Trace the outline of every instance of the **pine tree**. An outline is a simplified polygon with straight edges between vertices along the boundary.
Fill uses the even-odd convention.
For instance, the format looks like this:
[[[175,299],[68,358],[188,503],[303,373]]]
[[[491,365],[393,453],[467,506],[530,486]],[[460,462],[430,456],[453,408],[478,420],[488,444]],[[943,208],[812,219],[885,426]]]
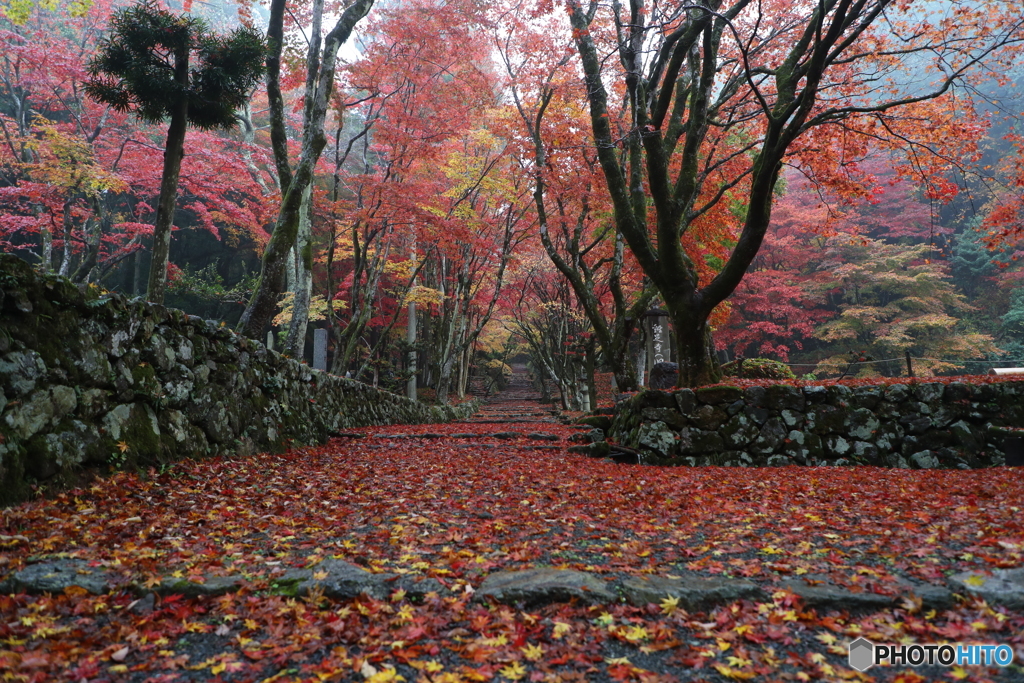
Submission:
[[[130,112],[146,122],[157,123],[169,118],[160,193],[154,225],[152,262],[147,291],[147,299],[162,304],[166,287],[171,231],[186,130],[189,125],[205,130],[232,127],[236,120],[235,112],[247,101],[250,92],[262,76],[266,51],[264,37],[256,29],[241,27],[225,36],[212,35],[203,20],[186,15],[176,15],[163,9],[153,0],[146,1],[115,13],[111,21],[111,36],[101,42],[99,53],[89,64],[91,79],[85,86],[89,96],[122,112]]]

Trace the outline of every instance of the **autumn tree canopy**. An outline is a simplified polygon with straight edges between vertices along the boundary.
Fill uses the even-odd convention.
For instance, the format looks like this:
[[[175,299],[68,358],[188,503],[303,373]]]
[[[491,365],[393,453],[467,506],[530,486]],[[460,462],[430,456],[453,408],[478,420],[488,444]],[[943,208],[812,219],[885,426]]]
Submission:
[[[980,78],[994,77],[1012,60],[1024,36],[1024,21],[1015,2],[947,2],[939,5],[885,0],[826,0],[810,3],[698,0],[692,3],[650,5],[634,0],[627,6],[568,0],[567,5],[579,65],[587,85],[591,129],[613,206],[616,227],[665,301],[680,350],[680,385],[698,385],[718,377],[707,318],[737,287],[758,252],[770,222],[775,190],[784,164],[791,164],[823,184],[851,194],[862,190],[856,167],[869,141],[896,155],[906,174],[916,174],[933,197],[954,191],[939,173],[952,164],[969,162],[977,134],[971,86]],[[729,245],[720,266],[704,258],[712,244]]]
[[[596,371],[613,373],[621,391],[638,387],[645,368],[645,311],[657,305],[672,314],[686,385],[717,378],[712,348],[792,363],[799,374],[822,371],[851,354],[948,356],[921,372],[954,372],[957,359],[1006,357],[1021,346],[1015,288],[1020,284],[1021,131],[1013,125],[1012,83],[1019,80],[1020,20],[1015,3],[844,1],[799,4],[777,0],[675,4],[438,0],[392,3],[275,0],[266,13],[247,1],[167,2],[168,37],[193,29],[188,88],[177,83],[174,45],[141,20],[118,23],[118,13],[156,7],[111,0],[67,4],[29,0],[0,6],[0,249],[18,252],[41,269],[140,295],[149,255],[168,262],[172,305],[197,301],[204,317],[218,317],[262,340],[275,329],[278,351],[309,358],[313,325],[329,327],[330,370],[397,389],[413,374],[429,399],[464,395],[473,367],[496,369],[520,352],[567,407]],[[228,81],[195,81],[215,55],[198,31],[201,16],[220,35],[269,33],[269,76],[234,99],[200,91]],[[175,107],[184,102],[195,125],[180,149],[179,206],[165,206],[162,185]],[[90,71],[123,30],[156,46],[109,62],[109,78]],[[240,129],[225,131],[195,117],[241,122]],[[971,198],[946,203],[966,186]]]

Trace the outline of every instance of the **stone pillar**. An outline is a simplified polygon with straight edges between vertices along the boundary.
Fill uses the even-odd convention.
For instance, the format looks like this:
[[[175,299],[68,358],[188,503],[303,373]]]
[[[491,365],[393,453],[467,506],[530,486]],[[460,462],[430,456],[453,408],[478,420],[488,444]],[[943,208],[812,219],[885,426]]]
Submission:
[[[273,342],[274,334],[272,330],[268,330],[267,334],[266,343],[266,348],[269,350],[273,350]]]
[[[319,370],[327,372],[327,353],[328,331],[325,329],[315,329],[314,334],[313,361],[313,368]]]
[[[650,311],[646,314],[647,330],[647,372],[657,363],[672,361],[670,339],[671,334],[667,315],[665,311],[656,309]]]
[[[581,377],[579,380],[579,386],[581,402],[581,410],[584,412],[591,412],[591,400],[588,381],[586,377]]]

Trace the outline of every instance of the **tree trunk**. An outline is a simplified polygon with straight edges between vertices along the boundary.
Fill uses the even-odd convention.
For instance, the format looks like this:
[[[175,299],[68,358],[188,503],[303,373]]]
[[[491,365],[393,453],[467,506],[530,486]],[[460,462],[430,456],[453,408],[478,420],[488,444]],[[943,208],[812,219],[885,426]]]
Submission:
[[[188,97],[180,97],[171,111],[171,118],[166,141],[159,199],[154,224],[152,253],[146,299],[162,305],[166,288],[171,235],[188,119]],[[188,86],[188,50],[186,46],[175,57],[175,82],[185,91]]]
[[[312,186],[306,186],[300,211],[299,229],[295,247],[295,263],[294,294],[291,319],[284,352],[297,360],[303,358],[304,354],[312,286],[312,274],[311,195]]]
[[[271,4],[271,19],[268,34],[272,49],[267,61],[268,94],[272,101],[272,139],[282,192],[282,200],[276,223],[264,255],[261,275],[253,295],[239,322],[239,331],[247,337],[258,339],[274,314],[278,299],[284,288],[284,274],[288,252],[295,243],[298,230],[302,195],[312,181],[316,163],[326,143],[325,121],[333,90],[338,49],[346,42],[355,26],[370,10],[374,0],[356,0],[348,7],[324,41],[321,58],[319,30],[312,36],[307,60],[308,72],[302,145],[298,164],[293,174],[288,170],[286,140],[284,136],[283,105],[280,99],[280,62],[283,45],[283,20],[285,0],[273,0]],[[276,99],[271,90],[276,91]]]
[[[41,237],[41,249],[39,269],[41,273],[50,273],[52,266],[53,236],[49,229],[45,228],[40,231]]]
[[[72,247],[72,234],[73,222],[72,211],[74,199],[73,194],[65,200],[63,207],[62,218],[63,236],[62,234],[63,243],[62,260],[58,272],[60,276],[67,277],[70,271],[73,250]]]
[[[679,378],[676,386],[693,388],[704,385],[717,383],[722,378],[706,316],[694,311],[694,306],[677,302],[667,304],[675,337],[678,356]]]

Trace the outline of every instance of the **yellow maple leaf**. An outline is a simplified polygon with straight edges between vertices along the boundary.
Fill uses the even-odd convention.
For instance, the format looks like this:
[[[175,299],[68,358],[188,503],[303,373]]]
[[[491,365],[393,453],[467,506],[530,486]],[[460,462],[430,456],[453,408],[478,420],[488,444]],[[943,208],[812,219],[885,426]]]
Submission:
[[[816,639],[823,643],[827,645],[832,645],[838,640],[833,634],[829,633],[823,633],[815,636]]]
[[[528,644],[521,649],[525,658],[530,661],[538,661],[543,655],[544,649],[539,645]]]
[[[407,679],[397,673],[396,669],[388,667],[374,673],[366,678],[366,683],[394,683],[403,682]]]
[[[671,615],[678,609],[679,597],[668,596],[660,602],[660,607],[664,615]]]
[[[757,676],[757,674],[753,672],[746,672],[735,669],[720,663],[713,663],[711,666],[724,676],[732,679],[741,680],[749,680]]]
[[[948,675],[958,680],[962,680],[968,677],[969,673],[964,669],[959,666],[954,666],[950,671]]]
[[[129,450],[129,446],[126,441],[121,441],[117,442],[117,447],[122,454]]]
[[[555,622],[553,633],[553,638],[558,639],[562,638],[571,631],[571,627],[569,624],[561,622]]]
[[[634,625],[627,630],[624,636],[628,641],[634,643],[648,638],[649,637],[648,633],[644,627],[638,625]]]
[[[971,586],[983,586],[986,582],[986,578],[981,576],[973,575],[964,580],[964,583]]]
[[[526,675],[527,671],[520,662],[514,662],[499,670],[500,675],[511,680],[518,680],[522,678]]]

